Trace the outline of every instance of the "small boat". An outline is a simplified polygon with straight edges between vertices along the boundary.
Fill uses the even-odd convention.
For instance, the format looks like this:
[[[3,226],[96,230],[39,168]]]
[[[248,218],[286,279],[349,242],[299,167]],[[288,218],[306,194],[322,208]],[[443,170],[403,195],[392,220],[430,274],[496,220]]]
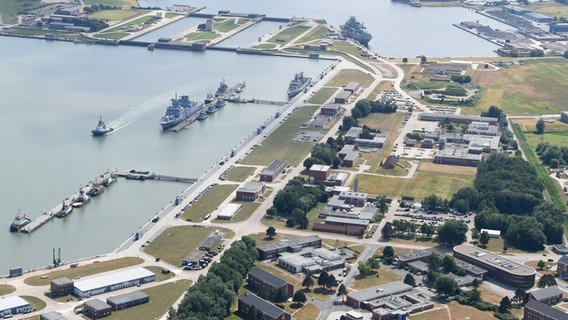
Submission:
[[[92,187],[91,190],[88,191],[88,195],[92,197],[95,197],[101,194],[105,191],[105,188],[101,185],[96,185]]]
[[[226,105],[226,103],[224,99],[222,98],[218,98],[215,104],[215,105],[216,108],[220,108]]]
[[[206,112],[202,111],[199,113],[199,117],[198,115],[197,120],[204,120],[208,118],[208,114]]]
[[[10,232],[16,232],[31,222],[31,220],[24,215],[21,215],[18,213],[10,226]]]
[[[240,93],[244,90],[240,87],[237,87],[235,90],[236,93]]]
[[[216,112],[217,110],[216,106],[215,105],[211,105],[207,108],[206,112],[207,114],[211,114]]]
[[[77,199],[70,205],[74,208],[79,208],[87,204],[91,200],[90,196],[86,194],[82,191],[80,191],[78,196]]]
[[[101,116],[99,121],[97,127],[91,131],[93,136],[103,136],[115,130],[112,128],[107,128],[105,123],[102,119],[102,116]]]
[[[207,95],[206,99],[204,100],[205,104],[209,104],[212,103],[215,98],[213,94],[210,91]]]
[[[415,7],[422,7],[421,2],[420,4],[420,0],[410,0],[410,3],[409,1],[410,6]]]
[[[62,207],[59,212],[58,212],[54,215],[59,218],[62,218],[68,215],[72,212],[73,208],[72,206],[63,201],[62,203]]]

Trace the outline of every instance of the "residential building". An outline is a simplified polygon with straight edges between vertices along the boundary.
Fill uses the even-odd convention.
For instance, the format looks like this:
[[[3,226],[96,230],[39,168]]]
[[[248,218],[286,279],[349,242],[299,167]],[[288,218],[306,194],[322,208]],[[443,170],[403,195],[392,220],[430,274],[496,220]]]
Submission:
[[[568,277],[568,257],[567,255],[563,255],[558,261],[557,266],[557,272],[559,276],[559,277],[564,278]]]
[[[261,182],[247,182],[243,187],[237,189],[236,196],[237,201],[255,201],[263,195],[265,191],[265,184]]]
[[[31,311],[31,306],[29,302],[18,296],[4,296],[0,298],[0,317],[4,318],[5,317],[22,313],[26,313]]]
[[[73,281],[67,278],[63,277],[62,278],[58,278],[51,281],[50,282],[50,297],[53,298],[58,297],[65,296],[69,294],[73,294],[74,286]]]
[[[97,299],[91,299],[93,300],[85,301],[83,309],[85,314],[91,319],[96,319],[108,316],[111,314],[112,310],[111,306],[107,304],[101,300]]]
[[[524,305],[524,320],[568,320],[568,314],[538,301],[531,299]]]
[[[116,296],[113,296],[106,299],[106,303],[111,306],[112,310],[115,311],[124,309],[128,308],[142,304],[150,302],[150,297],[146,293],[139,291],[132,292]]]
[[[304,237],[290,240],[281,240],[275,243],[257,246],[257,250],[259,254],[259,260],[264,260],[277,258],[280,253],[287,252],[298,252],[305,248],[320,248],[322,245],[322,240],[316,235],[313,235]]]
[[[292,297],[294,293],[294,286],[288,282],[262,269],[255,266],[249,271],[247,281],[248,285],[256,289],[267,293],[270,298],[275,295],[276,291],[282,287],[288,298]]]
[[[275,180],[280,174],[284,172],[287,166],[287,164],[285,160],[273,160],[269,166],[262,170],[261,174],[260,175],[260,181],[265,182],[271,182]]]
[[[318,183],[323,182],[328,179],[331,173],[331,167],[328,165],[326,165],[315,164],[310,167],[309,172],[309,182],[314,183]]]
[[[238,311],[242,314],[246,314],[251,306],[255,307],[257,311],[257,319],[266,320],[291,320],[292,318],[290,314],[282,309],[279,308],[273,304],[249,292],[246,292],[239,296],[238,303]]]
[[[530,291],[526,294],[528,299],[533,299],[542,303],[549,305],[553,305],[558,303],[562,301],[563,297],[563,291],[560,290],[558,286],[549,286],[551,287],[542,288]]]

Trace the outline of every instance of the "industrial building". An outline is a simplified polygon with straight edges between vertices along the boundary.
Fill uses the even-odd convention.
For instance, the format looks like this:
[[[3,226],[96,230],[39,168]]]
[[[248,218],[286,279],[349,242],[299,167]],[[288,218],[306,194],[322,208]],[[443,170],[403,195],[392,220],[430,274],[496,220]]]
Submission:
[[[470,245],[458,245],[453,248],[453,253],[454,257],[487,270],[489,276],[497,280],[514,287],[530,288],[534,285],[536,272],[531,268],[477,247]]]
[[[62,278],[58,278],[51,281],[50,282],[50,297],[53,298],[58,297],[65,296],[69,294],[72,294],[74,290],[74,285],[73,281],[67,278],[63,277]]]
[[[314,249],[308,248],[296,253],[283,253],[278,259],[277,264],[288,271],[294,273],[317,274],[323,271],[328,271],[343,268],[345,265],[345,259],[340,255],[329,250],[322,248]]]
[[[61,314],[57,312],[53,311],[52,311],[40,315],[40,320],[66,320],[68,319]]]
[[[257,250],[259,254],[259,260],[264,260],[276,258],[278,257],[278,254],[285,252],[298,252],[304,248],[320,248],[322,245],[322,240],[316,235],[312,235],[304,237],[290,240],[281,240],[275,243],[257,246]]]
[[[568,320],[568,314],[533,299],[529,299],[529,300],[524,306],[524,314],[523,319],[526,320]]]
[[[253,306],[257,309],[257,319],[270,320],[291,320],[292,318],[290,314],[284,310],[279,308],[273,304],[249,292],[246,292],[239,296],[238,303],[238,311],[242,314],[246,315],[250,307]]]
[[[106,303],[111,306],[112,310],[115,311],[124,309],[128,308],[142,304],[150,302],[150,296],[140,291],[136,291],[128,293],[124,294],[107,298]]]
[[[341,91],[336,95],[334,99],[334,103],[339,104],[344,104],[348,102],[350,97],[352,96],[352,93],[349,91],[342,90],[344,91]]]
[[[31,306],[29,302],[18,296],[8,296],[0,298],[0,317],[5,317],[11,315],[15,315],[21,313],[26,313],[31,311]]]
[[[357,82],[350,82],[345,86],[343,90],[346,91],[347,91],[353,94],[357,92],[359,90],[360,86],[361,85]]]
[[[200,259],[201,259],[205,256],[207,252],[206,251],[194,249],[195,250],[190,251],[186,257],[182,260],[181,264],[183,265],[194,264],[198,264]]]
[[[265,188],[265,184],[261,182],[247,182],[243,187],[237,189],[236,196],[237,201],[254,201],[261,197],[264,193],[266,189]]]
[[[83,309],[85,314],[91,319],[96,319],[108,316],[112,313],[112,309],[110,305],[107,304],[101,300],[97,299],[93,299],[85,302]]]
[[[564,22],[554,22],[549,24],[549,32],[553,33],[557,33],[568,32],[568,23]],[[565,122],[567,121],[562,120]]]
[[[269,166],[262,170],[261,174],[260,175],[260,181],[265,182],[271,182],[275,180],[281,173],[285,172],[285,170],[287,166],[287,164],[285,160],[273,160]]]
[[[554,21],[554,19],[550,17],[539,13],[533,12],[528,12],[523,14],[523,17],[529,20],[539,23],[550,23]]]
[[[241,204],[233,203],[228,203],[217,215],[217,219],[224,220],[229,220],[240,210],[242,206]]]
[[[275,295],[276,291],[282,288],[286,294],[287,298],[291,298],[294,293],[294,286],[290,283],[262,269],[255,266],[250,270],[248,274],[247,281],[248,285],[256,289],[267,293],[270,297]]]
[[[132,269],[120,271],[92,278],[77,281],[74,285],[74,294],[81,298],[86,298],[91,296],[142,284],[155,281],[155,274],[147,269],[139,267]]]

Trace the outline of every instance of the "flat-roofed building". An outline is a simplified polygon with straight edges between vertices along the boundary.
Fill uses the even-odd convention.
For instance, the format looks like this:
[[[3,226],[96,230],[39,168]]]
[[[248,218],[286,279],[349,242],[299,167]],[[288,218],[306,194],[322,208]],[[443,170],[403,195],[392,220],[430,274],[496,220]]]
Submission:
[[[352,141],[360,136],[362,132],[362,127],[352,127],[345,133],[344,137],[346,140],[347,141]]]
[[[568,320],[568,314],[538,301],[531,299],[524,305],[524,313],[523,320]]]
[[[217,219],[224,220],[229,220],[241,209],[242,205],[237,203],[228,203],[217,215]]]
[[[187,256],[183,259],[181,264],[184,265],[192,264],[194,265],[198,264],[200,259],[201,259],[205,256],[207,252],[202,250],[194,249],[189,252]]]
[[[425,250],[415,251],[404,254],[398,255],[397,257],[398,265],[399,267],[403,267],[410,263],[410,262],[417,261],[426,261],[431,254],[435,253],[431,250],[427,249]]]
[[[347,167],[354,167],[356,164],[359,158],[359,152],[355,150],[351,151],[347,151],[342,160],[342,166]]]
[[[112,307],[99,299],[91,299],[93,300],[85,301],[83,309],[85,314],[91,319],[96,319],[108,316],[112,313]]]
[[[478,266],[471,264],[460,259],[454,258],[455,263],[456,267],[463,269],[466,273],[474,277],[484,280],[487,278],[488,272],[487,270]]]
[[[434,159],[434,163],[439,164],[459,165],[464,166],[470,166],[477,167],[481,162],[483,155],[475,152],[470,152],[470,149],[455,147],[449,147],[449,146],[442,150],[438,150],[436,154]]]
[[[58,312],[52,311],[40,315],[40,320],[68,320],[68,319]]]
[[[250,307],[254,306],[257,311],[257,319],[268,320],[291,320],[292,318],[290,314],[284,310],[279,308],[273,304],[249,292],[245,292],[239,296],[238,303],[238,311],[242,314],[247,314]]]
[[[286,253],[281,255],[278,259],[277,265],[293,273],[298,273],[303,272],[307,274],[316,274],[325,271],[329,271],[342,268],[345,266],[345,259],[340,255],[332,251],[322,248],[314,249],[308,248],[296,253]]]
[[[126,270],[119,271],[104,275],[87,279],[79,280],[74,283],[74,294],[79,297],[84,298],[99,294],[121,289],[146,283],[155,281],[155,274],[144,268],[140,267]]]
[[[563,255],[558,261],[557,266],[557,272],[559,276],[559,277],[564,278],[568,277],[568,257],[567,255]]]
[[[288,282],[280,278],[275,275],[255,266],[249,271],[247,279],[247,283],[252,287],[267,293],[270,297],[275,295],[276,291],[282,287],[288,298],[292,297],[294,293],[294,286]]]
[[[18,296],[3,296],[0,300],[0,317],[6,317],[11,315],[15,315],[21,313],[26,313],[31,311],[31,306],[29,302]]]
[[[325,232],[338,233],[342,234],[359,236],[363,234],[366,228],[365,226],[345,225],[338,225],[322,223],[314,223],[312,227],[312,231],[321,231]]]
[[[260,175],[260,181],[267,182],[271,182],[275,180],[279,175],[285,171],[287,164],[285,160],[273,160],[269,166],[262,170],[261,174]]]
[[[552,251],[558,254],[568,254],[568,248],[565,246],[561,244],[556,244],[552,246]]]
[[[266,189],[265,184],[261,182],[247,182],[242,188],[237,189],[236,196],[237,201],[254,201],[261,197],[264,193]]]
[[[276,258],[280,253],[287,252],[298,252],[305,248],[311,247],[312,248],[320,248],[322,245],[322,240],[316,235],[313,235],[304,237],[290,240],[281,240],[275,243],[257,246],[257,250],[259,254],[259,260],[264,260]]]
[[[50,282],[50,297],[52,298],[64,296],[68,295],[73,293],[74,286],[73,281],[65,277],[61,277],[63,278],[58,278],[51,281]]]
[[[549,23],[554,21],[554,19],[553,18],[539,13],[533,12],[528,12],[523,14],[523,17],[529,20],[536,21],[534,22],[541,23]]]
[[[315,164],[310,167],[309,172],[309,181],[313,183],[318,183],[327,180],[331,173],[331,167],[328,165],[326,165]]]
[[[352,95],[352,93],[348,91],[342,90],[344,91],[341,91],[336,95],[334,99],[334,103],[339,104],[343,104],[347,103]]]
[[[468,134],[481,135],[490,136],[494,136],[498,135],[499,131],[498,126],[496,125],[492,125],[486,122],[473,121],[468,127],[467,131],[465,132]]]
[[[490,124],[494,125],[498,124],[498,118],[489,117],[473,116],[452,114],[440,113],[422,113],[420,116],[420,120],[427,121],[437,121],[441,122],[447,119],[451,122],[456,123],[470,123],[475,121],[480,122],[486,122]]]
[[[355,308],[362,308],[372,310],[372,307],[369,306],[368,302],[386,297],[393,295],[411,291],[413,287],[400,281],[396,281],[383,285],[366,289],[351,292],[347,295],[346,304]]]
[[[350,82],[344,87],[344,91],[348,91],[352,94],[353,94],[359,90],[360,86],[361,85],[357,82]]]
[[[366,139],[358,138],[354,140],[354,144],[361,148],[383,148],[387,140],[387,136],[381,135],[377,135],[370,139]]]
[[[500,238],[501,232],[500,230],[486,229],[482,229],[481,228],[480,233],[486,232],[489,236],[489,237],[494,238]]]
[[[549,286],[551,287],[542,288],[530,291],[527,294],[528,299],[533,299],[542,303],[549,305],[553,305],[558,303],[563,300],[563,291],[560,290],[558,286]]]
[[[208,252],[212,250],[223,237],[223,234],[218,232],[214,232],[199,245],[199,250],[205,251]]]
[[[534,285],[536,272],[531,268],[482,249],[471,245],[462,245],[464,244],[453,247],[453,253],[454,257],[458,258],[474,265],[478,266],[487,270],[490,277],[514,287],[530,288]]]
[[[327,104],[322,106],[320,109],[320,114],[326,116],[334,116],[338,114],[340,110],[341,106],[340,104],[332,103],[331,104]]]
[[[150,297],[146,293],[139,291],[135,291],[128,293],[124,294],[110,297],[106,299],[106,303],[111,306],[112,310],[115,311],[124,309],[128,308],[142,304],[150,302]]]

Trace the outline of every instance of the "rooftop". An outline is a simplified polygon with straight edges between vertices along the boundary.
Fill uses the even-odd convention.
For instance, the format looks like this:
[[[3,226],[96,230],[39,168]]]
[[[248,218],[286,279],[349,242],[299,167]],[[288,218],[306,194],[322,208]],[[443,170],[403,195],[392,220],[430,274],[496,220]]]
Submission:
[[[249,276],[252,276],[265,282],[269,284],[274,287],[279,288],[287,284],[287,281],[284,280],[262,269],[255,266],[249,271]]]
[[[220,217],[229,217],[229,218],[233,217],[236,213],[242,206],[241,204],[235,203],[229,203],[219,212],[217,216]]]
[[[547,315],[553,319],[558,320],[568,320],[568,314],[547,305],[538,301],[533,299],[529,299],[529,300],[525,305],[525,310],[528,309],[534,310],[542,314]]]
[[[282,170],[280,168],[286,164],[286,161],[284,160],[273,160],[270,164],[269,166],[264,169],[263,169],[261,174],[266,175],[274,175],[278,170]]]
[[[540,301],[563,294],[564,293],[560,290],[558,286],[551,286],[544,288],[538,289],[528,292],[528,294],[531,294],[536,300]]]
[[[141,267],[115,272],[109,274],[87,279],[76,281],[74,285],[76,289],[85,292],[95,289],[100,288],[127,281],[129,281],[152,276],[156,276],[153,272]]]
[[[329,222],[334,223],[347,224],[354,225],[367,226],[370,222],[369,220],[363,219],[354,219],[339,217],[337,217],[329,216],[325,218],[325,222],[327,223]]]
[[[238,189],[239,192],[257,192],[261,190],[264,186],[266,184],[259,182],[247,182],[244,186]]]
[[[380,286],[349,293],[350,297],[358,301],[366,301],[380,298],[412,290],[413,287],[404,283],[400,281],[390,283],[386,284]]]
[[[106,309],[111,308],[111,306],[99,299],[93,299],[85,302],[85,306],[86,306],[95,310],[102,310]]]
[[[120,295],[114,296],[107,298],[107,302],[111,302],[116,305],[118,305],[126,303],[135,300],[139,300],[144,299],[149,297],[147,294],[141,291],[136,291],[128,293],[127,293]]]
[[[29,302],[18,296],[9,296],[7,297],[3,296],[0,300],[0,310],[12,309],[13,308],[27,305],[31,304]]]
[[[255,305],[256,309],[269,316],[273,318],[278,318],[282,314],[286,312],[273,304],[249,292],[244,292],[238,299],[243,301],[249,305]]]
[[[454,252],[457,252],[463,255],[474,259],[480,262],[515,275],[531,275],[537,272],[531,268],[495,254],[475,246],[469,245],[458,245],[453,248]]]
[[[45,320],[68,320],[63,315],[57,312],[53,311],[47,313],[41,314],[41,318]]]
[[[316,235],[312,235],[304,237],[295,239],[287,240],[281,240],[275,243],[266,244],[266,245],[257,246],[258,249],[265,251],[272,250],[289,247],[302,246],[303,244],[322,240]]]
[[[72,284],[73,282],[73,281],[65,277],[60,277],[62,278],[58,278],[51,281],[54,284],[58,286],[66,285],[68,284]]]
[[[309,171],[311,172],[314,171],[319,171],[321,172],[328,171],[332,168],[328,165],[315,164],[311,166]]]

